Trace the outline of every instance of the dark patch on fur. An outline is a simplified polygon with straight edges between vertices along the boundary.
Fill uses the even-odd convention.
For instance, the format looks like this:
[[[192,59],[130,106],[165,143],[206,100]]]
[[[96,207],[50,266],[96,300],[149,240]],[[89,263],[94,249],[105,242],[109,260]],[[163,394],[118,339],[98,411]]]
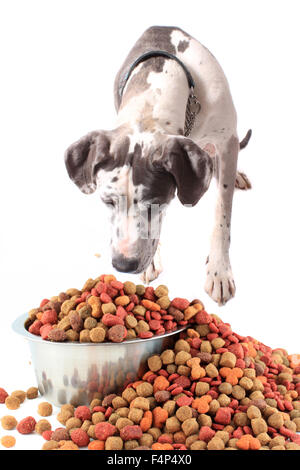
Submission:
[[[132,48],[116,76],[114,86],[115,107],[118,111],[120,104],[119,89],[120,81],[133,62],[140,56],[145,53],[154,50],[163,50],[175,55],[176,55],[176,49],[171,40],[171,33],[175,30],[183,32],[188,39],[190,37],[179,28],[175,27],[152,26],[145,31]],[[156,71],[161,71],[163,62],[156,59],[166,59],[159,57],[146,61],[141,69],[141,73],[143,70],[143,78],[147,77],[149,70],[146,64],[150,61],[152,69],[155,67]],[[139,82],[139,86],[141,89],[141,76],[139,79],[135,79]],[[151,61],[155,59],[155,62]],[[147,68],[144,68],[145,64]]]
[[[183,40],[184,41],[180,41],[177,48],[178,52],[182,52],[182,53],[187,49],[189,45],[189,41]]]

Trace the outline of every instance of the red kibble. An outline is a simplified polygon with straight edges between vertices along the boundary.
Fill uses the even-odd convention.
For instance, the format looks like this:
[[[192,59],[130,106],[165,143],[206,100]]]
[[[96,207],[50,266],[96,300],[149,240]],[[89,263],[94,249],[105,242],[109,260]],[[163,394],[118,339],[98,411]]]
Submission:
[[[40,304],[40,308],[44,307],[45,305],[49,303],[49,299],[43,299]]]
[[[43,438],[48,441],[51,440],[53,433],[53,431],[49,430],[47,430],[43,432],[42,435]]]
[[[102,292],[100,295],[100,300],[104,303],[110,303],[112,302],[112,298],[105,292]]]
[[[88,436],[87,432],[80,428],[72,429],[70,435],[73,442],[79,447],[85,447],[89,444],[90,440],[89,436]]]
[[[173,444],[173,440],[172,435],[168,434],[161,434],[157,440],[157,442],[162,443],[166,443]]]
[[[124,322],[122,318],[118,316],[108,313],[106,315],[105,313],[101,319],[101,320],[103,324],[109,327],[111,327],[115,325],[124,325]]]
[[[171,391],[171,395],[175,395],[174,396],[178,394],[183,392],[183,387],[180,386],[175,388]]]
[[[154,336],[154,333],[150,331],[143,331],[145,332],[140,332],[138,336],[139,338],[144,339],[150,338]]]
[[[193,399],[192,397],[182,396],[177,399],[176,403],[179,407],[184,406],[190,406],[193,401]]]
[[[47,310],[43,312],[41,319],[41,321],[44,325],[48,323],[50,324],[54,324],[57,323],[57,312],[54,310]]]
[[[161,327],[160,321],[158,320],[153,319],[149,321],[149,325],[150,329],[154,330],[155,331],[159,330]]]
[[[231,419],[231,409],[228,407],[220,407],[217,411],[216,415],[215,416],[215,421],[218,423],[222,424],[227,425],[230,423]]]
[[[203,311],[198,312],[196,316],[195,315],[195,320],[197,324],[207,324],[211,323],[212,318],[211,317],[206,311],[202,310]]]
[[[28,331],[33,334],[38,336],[39,334],[40,336],[40,329],[43,325],[43,323],[39,320],[35,320],[29,328]]]
[[[187,299],[181,298],[174,298],[171,303],[171,306],[179,310],[185,310],[190,304],[190,303]]]
[[[124,441],[133,440],[137,440],[141,438],[143,434],[141,427],[137,425],[126,425],[128,426],[124,426],[120,431],[120,436]]]
[[[74,415],[75,417],[80,419],[83,421],[87,420],[91,420],[91,416],[92,417],[90,409],[86,406],[78,406],[75,411]]]
[[[96,437],[99,440],[105,441],[108,437],[113,436],[115,433],[117,428],[113,425],[107,422],[100,422],[95,425],[95,429],[94,429]]]
[[[0,403],[5,403],[5,399],[10,395],[4,390],[6,389],[0,388]]]
[[[121,282],[116,280],[112,280],[110,283],[110,285],[114,288],[118,290],[120,290],[124,288],[124,284]]]
[[[125,309],[121,306],[118,306],[116,311],[116,315],[119,317],[123,320],[124,320],[127,315],[127,313]]]
[[[31,433],[35,430],[36,420],[32,417],[30,416],[23,419],[18,423],[16,428],[19,433],[23,434],[27,434]]]
[[[53,325],[51,324],[46,324],[42,326],[41,327],[39,331],[39,332],[43,340],[44,338],[44,340],[48,339],[49,332],[53,329]]]

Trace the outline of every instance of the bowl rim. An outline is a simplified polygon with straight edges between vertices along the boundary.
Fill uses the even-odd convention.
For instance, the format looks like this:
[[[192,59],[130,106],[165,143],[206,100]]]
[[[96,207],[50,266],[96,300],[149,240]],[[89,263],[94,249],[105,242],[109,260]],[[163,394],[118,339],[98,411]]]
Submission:
[[[11,326],[13,331],[26,339],[30,341],[37,342],[44,344],[57,346],[64,347],[70,347],[75,345],[79,347],[87,347],[85,346],[93,347],[111,347],[124,345],[124,347],[131,344],[151,341],[160,340],[165,338],[179,333],[186,330],[189,326],[188,324],[183,326],[182,327],[170,332],[163,335],[152,336],[151,338],[141,338],[133,339],[125,341],[119,343],[111,342],[94,343],[90,342],[84,342],[82,343],[73,341],[63,342],[54,342],[45,340],[38,336],[28,332],[24,325],[25,321],[28,317],[28,313],[25,313],[16,318],[13,322]]]

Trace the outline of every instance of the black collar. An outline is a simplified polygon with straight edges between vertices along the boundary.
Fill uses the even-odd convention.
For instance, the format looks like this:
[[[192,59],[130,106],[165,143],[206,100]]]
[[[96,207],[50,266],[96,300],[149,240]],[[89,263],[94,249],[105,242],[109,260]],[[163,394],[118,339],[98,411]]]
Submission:
[[[132,72],[137,65],[142,62],[148,59],[148,58],[160,56],[166,57],[174,60],[181,65],[186,75],[189,87],[193,91],[195,84],[193,78],[191,74],[183,62],[174,55],[163,50],[153,50],[145,53],[140,56],[134,61],[121,79],[120,82],[118,91],[120,100],[122,99],[123,92],[127,82]]]

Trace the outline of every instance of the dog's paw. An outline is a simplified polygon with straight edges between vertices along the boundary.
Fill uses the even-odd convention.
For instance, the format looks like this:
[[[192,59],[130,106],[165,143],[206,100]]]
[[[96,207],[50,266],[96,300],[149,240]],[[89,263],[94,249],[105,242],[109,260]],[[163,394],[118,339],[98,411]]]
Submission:
[[[245,174],[241,172],[237,172],[235,183],[235,188],[237,189],[244,190],[248,190],[252,188],[251,182]]]
[[[159,255],[152,260],[152,261],[146,270],[140,275],[140,279],[142,280],[144,284],[148,284],[152,281],[156,279],[162,271],[163,269],[160,260]]]
[[[234,297],[236,288],[231,269],[230,265],[227,267],[223,266],[218,268],[216,265],[213,265],[208,262],[207,271],[207,277],[205,285],[205,290],[208,295],[220,306],[225,305],[227,301]]]
[[[140,275],[140,279],[142,280],[144,284],[148,284],[152,281],[156,279],[162,271],[162,270],[161,266],[160,268],[156,267],[153,261],[151,263],[145,271]]]

